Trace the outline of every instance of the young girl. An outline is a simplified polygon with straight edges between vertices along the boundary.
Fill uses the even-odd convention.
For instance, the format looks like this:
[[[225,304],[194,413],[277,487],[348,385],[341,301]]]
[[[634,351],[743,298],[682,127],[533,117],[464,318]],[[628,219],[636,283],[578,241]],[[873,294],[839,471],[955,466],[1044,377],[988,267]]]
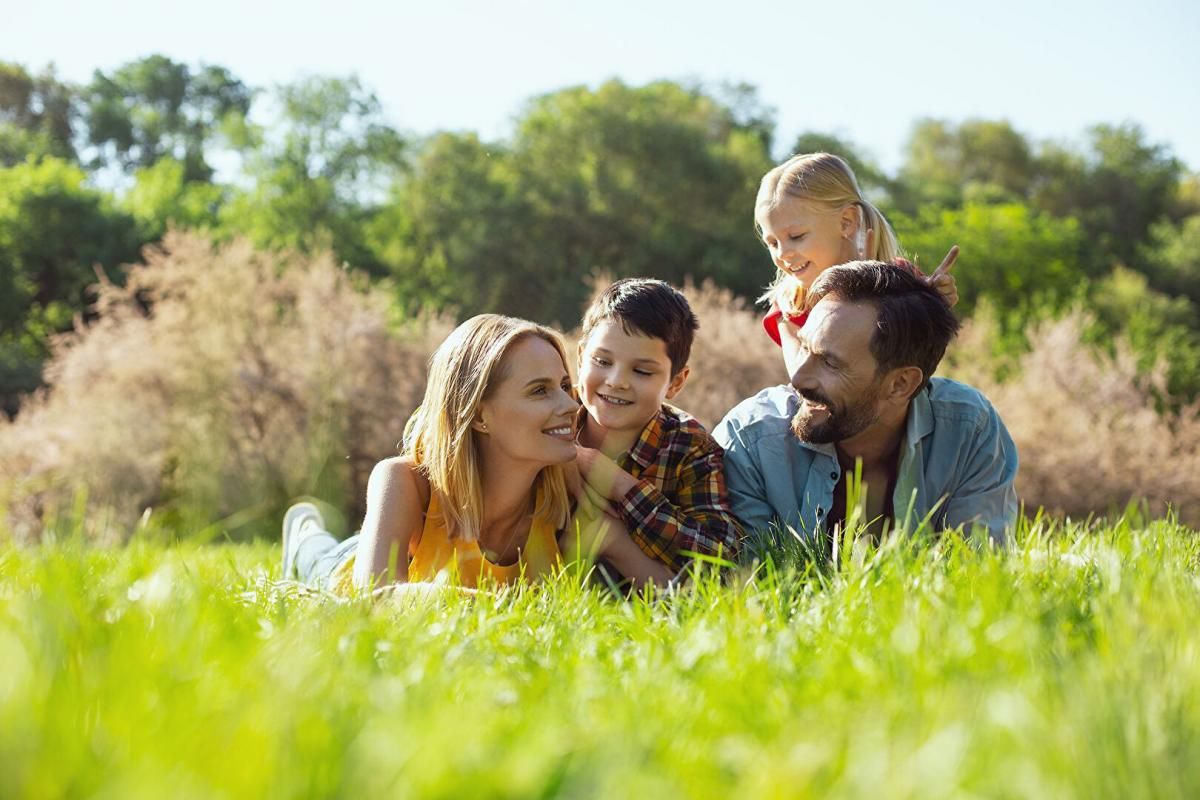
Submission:
[[[491,314],[473,317],[454,330],[433,355],[424,400],[405,428],[401,455],[378,462],[368,481],[366,516],[361,533],[339,544],[326,530],[319,512],[311,503],[300,503],[290,508],[283,523],[285,579],[293,577],[343,593],[387,584],[448,579],[457,585],[472,588],[482,581],[506,582],[537,579],[560,560],[557,535],[571,514],[563,465],[575,458],[574,421],[579,405],[572,397],[564,345],[556,333],[532,322]]]
[[[797,155],[769,171],[761,181],[755,204],[755,225],[779,272],[760,300],[770,304],[763,324],[769,336],[782,347],[789,375],[794,368],[798,345],[796,334],[807,317],[806,290],[820,274],[832,266],[856,260],[895,261],[919,273],[915,266],[901,257],[899,243],[886,218],[862,195],[853,172],[843,159],[827,153]],[[959,252],[954,246],[935,272],[928,279],[953,306],[958,298],[954,278],[949,272]]]

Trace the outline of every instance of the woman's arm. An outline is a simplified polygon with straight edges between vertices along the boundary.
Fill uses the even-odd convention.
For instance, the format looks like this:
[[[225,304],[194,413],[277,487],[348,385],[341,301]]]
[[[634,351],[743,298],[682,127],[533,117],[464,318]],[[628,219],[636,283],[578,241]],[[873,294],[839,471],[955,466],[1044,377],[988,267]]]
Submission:
[[[407,582],[408,547],[414,536],[420,536],[429,499],[429,483],[419,472],[414,462],[405,456],[379,461],[370,475],[367,492],[367,509],[355,562],[354,583],[360,588]]]

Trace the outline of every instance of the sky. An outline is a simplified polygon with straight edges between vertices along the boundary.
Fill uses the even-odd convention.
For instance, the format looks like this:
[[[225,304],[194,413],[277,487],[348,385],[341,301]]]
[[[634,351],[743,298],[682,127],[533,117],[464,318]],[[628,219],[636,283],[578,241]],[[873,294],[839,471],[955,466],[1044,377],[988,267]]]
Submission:
[[[957,122],[969,118],[1006,119],[1030,139],[1081,143],[1089,125],[1136,121],[1153,142],[1168,145],[1193,171],[1200,168],[1200,3],[1194,0],[1060,2],[1013,0],[1001,3],[852,0],[809,2],[609,0],[589,3],[543,0],[393,2],[289,0],[213,0],[189,4],[126,0],[98,3],[57,0],[0,0],[0,58],[38,71],[52,62],[60,79],[85,82],[95,69],[107,70],[157,52],[188,64],[221,64],[251,86],[268,87],[307,75],[357,76],[376,93],[393,125],[417,135],[440,130],[473,130],[488,140],[506,137],[527,98],[568,86],[594,86],[614,77],[634,86],[658,79],[742,82],[757,87],[761,101],[775,110],[778,157],[804,131],[832,132],[855,143],[890,172],[898,168],[913,121],[930,116]]]

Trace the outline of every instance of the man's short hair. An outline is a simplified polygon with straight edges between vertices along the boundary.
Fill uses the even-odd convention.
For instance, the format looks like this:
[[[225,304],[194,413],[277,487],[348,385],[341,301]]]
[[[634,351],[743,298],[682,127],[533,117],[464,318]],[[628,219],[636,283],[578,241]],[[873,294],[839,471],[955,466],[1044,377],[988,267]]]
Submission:
[[[828,269],[817,278],[810,290],[816,300],[829,296],[853,303],[870,302],[879,314],[869,346],[880,373],[899,367],[916,366],[923,371],[924,380],[918,390],[925,388],[943,356],[948,345],[959,330],[960,323],[945,300],[935,288],[905,267],[876,261],[856,261]]]
[[[594,328],[601,323],[615,320],[620,322],[624,331],[629,334],[646,336],[664,340],[673,376],[687,365],[695,333],[699,326],[697,319],[684,295],[668,283],[657,279],[627,278],[615,282],[605,289],[592,303],[586,312],[582,323],[581,342],[586,342]]]

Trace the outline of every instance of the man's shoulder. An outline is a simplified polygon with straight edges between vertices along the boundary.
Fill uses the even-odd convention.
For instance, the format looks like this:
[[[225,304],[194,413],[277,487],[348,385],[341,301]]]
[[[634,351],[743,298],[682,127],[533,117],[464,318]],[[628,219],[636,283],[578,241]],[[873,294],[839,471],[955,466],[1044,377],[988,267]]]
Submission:
[[[798,406],[798,399],[789,385],[779,385],[766,388],[741,402],[728,412],[714,430],[714,435],[722,446],[728,447],[727,442],[736,437],[744,441],[755,441],[763,438],[790,434],[791,420]]]
[[[967,384],[948,378],[933,377],[930,381],[928,396],[934,420],[947,421],[975,425],[983,421],[997,418],[994,408],[985,395],[979,390]]]

